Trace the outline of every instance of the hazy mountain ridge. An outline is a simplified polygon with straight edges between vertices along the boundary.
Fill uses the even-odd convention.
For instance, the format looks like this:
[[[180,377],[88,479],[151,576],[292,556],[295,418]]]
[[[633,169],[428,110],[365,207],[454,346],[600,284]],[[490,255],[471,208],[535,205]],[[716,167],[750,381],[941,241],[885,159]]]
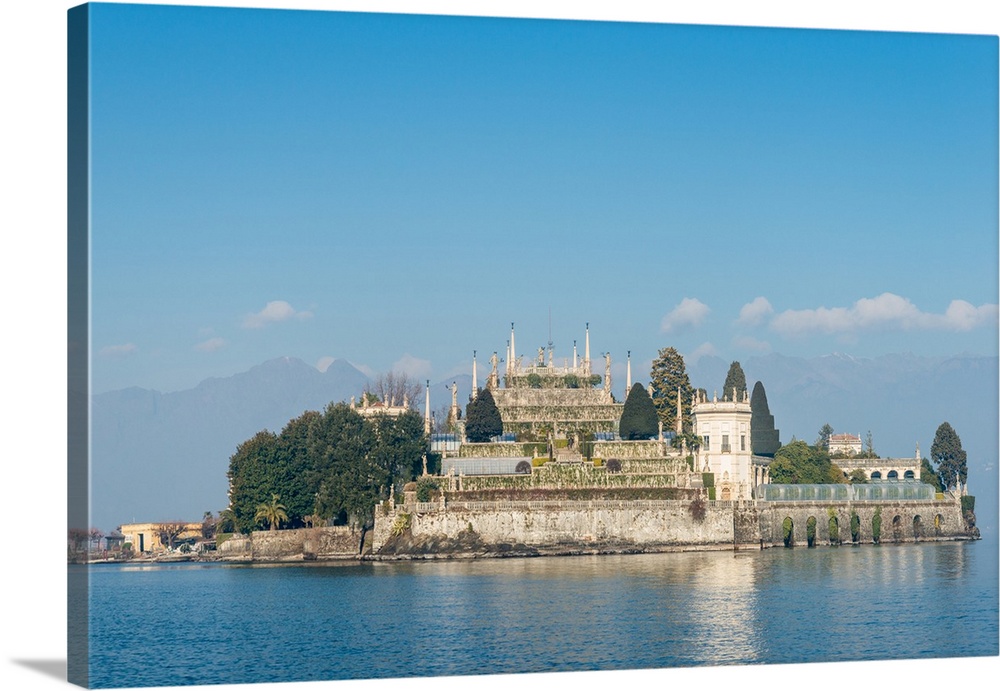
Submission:
[[[336,360],[324,373],[294,357],[273,359],[230,377],[208,378],[190,390],[167,393],[132,387],[92,397],[92,524],[107,530],[131,520],[197,520],[207,510],[218,511],[226,506],[228,460],[238,444],[263,428],[278,432],[291,419],[308,410],[321,410],[328,404],[360,396],[369,378],[344,360]],[[968,355],[934,358],[904,354],[865,359],[837,354],[808,359],[771,354],[741,361],[749,386],[761,379],[783,444],[794,435],[811,443],[826,421],[838,431],[865,435],[871,429],[876,452],[885,455],[910,455],[919,441],[923,455],[928,455],[935,429],[946,419],[956,428],[969,455],[971,479],[981,478],[995,485],[998,410],[997,399],[998,358]],[[687,368],[693,385],[714,393],[722,386],[730,362],[708,355]],[[451,403],[450,383],[458,383],[457,401],[463,413],[471,391],[471,375],[463,374],[430,384],[431,410],[438,414]],[[424,399],[410,403],[422,411]],[[644,381],[643,373],[634,373],[634,381]],[[989,464],[991,476],[982,476]]]

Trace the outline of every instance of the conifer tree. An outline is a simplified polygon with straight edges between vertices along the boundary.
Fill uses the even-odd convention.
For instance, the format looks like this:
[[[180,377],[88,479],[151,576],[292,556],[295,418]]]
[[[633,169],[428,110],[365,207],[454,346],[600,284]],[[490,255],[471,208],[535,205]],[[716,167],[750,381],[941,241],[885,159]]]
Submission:
[[[730,366],[723,387],[722,400],[733,400],[733,391],[735,388],[737,400],[740,400],[747,388],[746,378],[739,361],[733,361]]]
[[[651,371],[652,399],[659,418],[663,423],[664,429],[671,431],[675,429],[678,387],[680,391],[682,412],[682,432],[690,432],[691,422],[690,418],[693,392],[682,355],[673,347],[660,349],[657,358],[653,361]]]
[[[647,439],[658,434],[658,419],[655,407],[645,387],[637,381],[632,387],[625,402],[619,426],[619,434],[622,439],[631,440]]]
[[[502,419],[492,394],[489,389],[479,389],[475,398],[468,403],[466,410],[466,421],[465,432],[468,440],[475,443],[488,442],[492,437],[502,434],[503,430]]]
[[[756,381],[751,398],[751,407],[752,411],[751,426],[752,451],[754,455],[767,456],[773,457],[780,446],[779,433],[774,426],[774,417],[770,414],[765,391],[762,382]]]
[[[937,429],[931,448],[931,459],[937,466],[937,473],[942,486],[946,489],[955,486],[957,482],[965,483],[967,479],[967,454],[963,449],[958,435],[948,422],[943,422]]]

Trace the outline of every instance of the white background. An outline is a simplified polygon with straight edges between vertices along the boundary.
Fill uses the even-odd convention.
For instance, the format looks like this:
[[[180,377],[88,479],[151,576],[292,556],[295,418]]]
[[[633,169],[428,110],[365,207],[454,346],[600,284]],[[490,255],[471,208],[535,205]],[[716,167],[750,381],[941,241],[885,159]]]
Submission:
[[[63,688],[65,670],[66,378],[66,183],[66,10],[77,3],[43,0],[31,2],[8,0],[0,11],[2,149],[2,250],[0,254],[0,328],[2,348],[0,388],[0,421],[4,442],[2,486],[8,509],[3,519],[2,622],[4,645],[0,673],[3,689]],[[683,7],[624,0],[599,2],[509,1],[303,1],[213,2],[204,4],[250,7],[276,7],[597,19],[686,23],[998,34],[996,3],[951,0],[928,6],[914,2],[843,1],[839,2],[686,2]],[[471,684],[486,691],[514,685],[531,689],[565,685],[580,689],[615,687],[663,688],[736,684],[749,687],[831,689],[870,687],[878,681],[895,689],[922,689],[940,685],[973,689],[992,686],[1000,675],[1000,657],[898,662],[684,669],[656,671],[431,679],[418,681],[329,682],[200,687],[218,689],[390,689],[403,683],[421,689],[458,690]]]

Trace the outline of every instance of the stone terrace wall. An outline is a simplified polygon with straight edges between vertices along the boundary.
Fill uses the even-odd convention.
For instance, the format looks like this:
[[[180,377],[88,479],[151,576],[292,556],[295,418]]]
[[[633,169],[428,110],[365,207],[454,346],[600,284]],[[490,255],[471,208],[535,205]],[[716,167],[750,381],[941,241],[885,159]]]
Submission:
[[[671,454],[666,442],[656,441],[593,441],[593,447],[592,456],[603,459],[616,458],[623,460],[628,459],[665,459]],[[684,462],[679,458],[677,462]]]
[[[733,544],[733,513],[729,507],[716,508],[707,503],[705,517],[699,521],[692,518],[689,501],[583,501],[543,502],[465,502],[448,504],[446,509],[410,514],[410,531],[415,538],[443,537],[456,540],[470,529],[487,545],[518,544],[536,548],[599,549],[603,547],[642,549],[699,545],[725,547]],[[378,512],[372,545],[375,553],[386,543],[399,512],[393,511],[387,514]]]
[[[270,531],[255,531],[249,536],[234,536],[218,547],[219,558],[230,560],[251,559],[255,561],[293,561],[307,559],[350,559],[359,557],[361,533],[346,526]]]
[[[543,442],[511,443],[472,443],[466,442],[461,445],[459,451],[459,458],[500,458],[525,457],[536,457],[547,456],[547,444]]]
[[[517,501],[451,502],[445,506],[429,503],[377,512],[372,544],[375,554],[389,541],[394,523],[408,520],[413,538],[440,538],[457,540],[471,532],[486,545],[522,545],[535,548],[593,549],[630,548],[651,550],[690,546],[740,549],[783,546],[783,522],[786,516],[793,519],[794,544],[805,547],[807,518],[816,517],[816,545],[829,544],[829,509],[838,519],[839,542],[850,543],[850,511],[855,511],[861,520],[859,542],[872,543],[872,522],[876,509],[881,507],[881,542],[968,539],[960,508],[955,502],[771,502],[705,501],[706,515],[700,522],[691,515],[689,500],[598,501]],[[919,531],[914,532],[914,518],[920,516]]]
[[[233,535],[217,547],[217,553],[220,558],[227,559],[249,559],[252,551],[250,537],[241,535]]]
[[[529,475],[485,476],[463,476],[459,480],[457,489],[462,491],[492,489],[563,489],[619,487],[623,488],[662,487],[678,487],[677,475],[667,472],[667,466],[662,466],[655,472],[636,474],[624,473],[610,473],[603,467],[595,467],[591,464],[569,464],[547,463],[537,468]]]
[[[950,539],[966,536],[960,506],[952,501],[917,502],[913,501],[901,501],[817,502],[760,502],[761,512],[760,520],[761,538],[766,546],[783,546],[783,522],[786,517],[792,518],[794,544],[807,545],[807,522],[810,516],[816,519],[816,544],[829,544],[829,509],[833,509],[838,525],[840,542],[851,542],[850,520],[852,511],[857,513],[860,521],[858,542],[869,543],[873,542],[873,520],[877,509],[881,508],[881,529],[880,542],[911,542],[922,539]],[[914,517],[919,517],[918,530],[914,528]]]

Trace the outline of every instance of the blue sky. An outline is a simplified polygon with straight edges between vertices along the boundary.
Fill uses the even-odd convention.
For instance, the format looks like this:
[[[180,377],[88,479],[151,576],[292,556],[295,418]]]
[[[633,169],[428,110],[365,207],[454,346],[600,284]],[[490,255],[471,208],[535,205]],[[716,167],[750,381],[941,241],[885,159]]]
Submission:
[[[517,323],[517,351],[531,357],[549,338],[549,313],[556,358],[569,357],[589,321],[594,353],[610,351],[619,369],[628,350],[639,374],[662,347],[675,346],[691,360],[707,353],[734,360],[768,352],[810,356],[839,351],[855,355],[997,353],[997,42],[996,37],[837,31],[111,5],[92,8],[92,305],[93,391],[137,385],[167,391],[189,388],[208,376],[225,376],[285,354],[321,367],[332,358],[345,358],[371,373],[395,369],[433,380],[469,370],[473,350],[503,354],[511,320]]]
[[[8,367],[5,418],[14,443],[8,470],[8,481],[17,516],[32,516],[32,532],[38,535],[60,535],[66,527],[65,502],[58,498],[67,496],[66,475],[61,465],[67,449],[66,427],[58,421],[66,403],[66,268],[65,239],[66,201],[65,45],[66,9],[78,3],[59,0],[17,1],[3,4],[0,49],[9,68],[4,75],[6,101],[17,105],[0,111],[4,126],[4,159],[8,173],[3,207],[8,252],[0,253],[8,330],[1,342]],[[865,189],[847,203],[816,205],[802,199],[803,210],[790,225],[765,216],[779,208],[773,196],[748,209],[743,209],[742,219],[759,221],[755,227],[809,230],[815,217],[827,217],[831,210],[852,210],[855,223],[838,223],[832,227],[849,233],[874,228],[861,243],[855,238],[841,247],[827,237],[827,244],[843,250],[850,280],[834,281],[832,272],[816,259],[809,264],[813,273],[797,273],[797,282],[782,283],[780,271],[794,271],[797,262],[782,260],[799,245],[782,246],[773,262],[779,273],[765,272],[762,278],[746,270],[743,282],[752,287],[738,290],[730,280],[728,291],[709,292],[712,278],[724,274],[719,263],[701,259],[698,274],[690,270],[683,279],[667,268],[655,273],[659,297],[647,315],[642,315],[642,333],[651,355],[660,344],[673,343],[689,352],[704,342],[712,342],[723,355],[731,351],[732,321],[738,318],[741,306],[765,295],[775,310],[816,308],[821,305],[846,307],[863,297],[872,297],[885,290],[907,297],[922,311],[941,314],[951,299],[964,299],[975,305],[997,303],[996,272],[995,219],[992,227],[961,231],[958,223],[935,221],[942,214],[960,214],[963,219],[970,207],[950,203],[932,204],[933,214],[921,202],[936,199],[928,193],[981,183],[995,201],[997,184],[995,166],[983,172],[952,165],[945,178],[954,182],[948,185],[927,185],[896,201],[906,212],[906,203],[916,201],[921,213],[906,214],[895,223],[896,206],[877,214],[872,201],[883,197],[879,188]],[[225,375],[274,354],[297,351],[306,359],[339,354],[382,368],[400,358],[393,351],[431,360],[432,353],[396,338],[386,356],[373,357],[382,337],[372,338],[358,346],[347,347],[347,336],[362,331],[350,323],[338,330],[330,315],[345,302],[332,288],[316,288],[316,295],[294,292],[284,285],[239,284],[240,295],[222,301],[227,291],[195,296],[186,303],[159,304],[165,293],[134,280],[137,304],[116,327],[114,310],[123,308],[121,296],[130,293],[129,268],[139,260],[118,262],[116,283],[104,286],[107,305],[102,314],[95,314],[95,391],[133,384],[170,390],[188,387],[203,376]],[[454,12],[531,16],[571,16],[759,26],[803,26],[990,34],[995,37],[1000,31],[996,13],[987,4],[973,0],[952,0],[947,3],[877,2],[869,0],[840,0],[833,2],[790,3],[783,0],[758,0],[752,4],[735,0],[704,0],[698,3],[651,3],[639,0],[592,1],[556,4],[549,0],[462,1],[334,0],[262,0],[253,4],[286,5],[423,12]],[[65,659],[66,641],[60,633],[65,627],[65,563],[58,550],[41,549],[32,554],[32,568],[24,569],[22,552],[7,550],[8,576],[14,580],[4,609],[19,626],[8,628],[9,660],[0,661],[0,678],[8,679],[12,688],[65,688],[62,672],[48,663]],[[428,343],[446,348],[442,356],[433,355],[436,368],[468,357],[465,340],[477,340],[476,348],[502,348],[509,319],[519,322],[519,342],[527,347],[547,338],[545,307],[523,299],[484,312],[479,330],[448,330],[451,303],[461,300],[470,288],[460,282],[441,278],[440,282],[454,288],[447,296],[433,295],[422,312],[433,312],[440,338],[428,338]],[[590,289],[594,281],[608,281],[608,270],[614,278],[635,263],[652,264],[648,247],[624,241],[626,229],[635,238],[636,226],[623,222],[604,229],[601,237],[581,240],[580,261],[593,266],[594,274],[573,285],[577,291]],[[797,668],[744,668],[721,667],[708,669],[629,672],[629,679],[648,686],[675,682],[689,673],[698,677],[687,681],[704,683],[708,677],[720,683],[778,684],[787,689],[800,682]],[[933,660],[901,660],[860,666],[837,663],[835,673],[814,677],[829,688],[853,671],[888,682],[925,686],[953,681],[953,668]],[[995,325],[962,332],[925,330],[897,333],[889,343],[876,340],[870,344],[871,351],[934,348],[950,351],[997,352]],[[603,345],[618,333],[630,335],[628,348],[639,353],[638,328],[615,331],[599,324],[610,315],[626,313],[618,308],[598,311],[579,301],[579,313],[554,314],[554,338],[559,342],[579,337],[579,321],[592,321],[596,347],[619,348],[618,344]],[[722,325],[718,333],[693,331],[664,334],[660,331],[661,319],[686,297],[695,297],[711,307],[711,317]],[[513,182],[499,191],[509,193],[490,209],[495,213],[497,207],[542,224],[541,207],[548,198],[553,206],[568,187],[563,176],[536,191],[533,205],[519,204],[510,194]],[[313,311],[312,320],[275,322],[271,328],[254,331],[241,329],[245,316],[261,311],[270,300],[288,300],[297,311]],[[741,183],[763,187],[766,178],[737,179],[734,174],[729,183],[729,197],[707,195],[711,204],[691,205],[684,219],[706,219],[705,224],[719,229],[718,219]],[[786,341],[765,327],[756,335],[776,349],[794,354],[824,350],[824,341],[818,336],[811,341]],[[951,130],[968,139],[968,150],[996,154],[995,128],[984,125],[975,130]],[[927,223],[945,229],[941,234],[956,241],[948,245],[933,244],[935,236],[921,239],[922,245],[911,245],[899,240],[908,237],[902,230]],[[481,241],[462,248],[462,260],[453,262],[452,270],[472,272],[464,267],[470,252],[477,261],[485,261],[498,243]],[[970,658],[962,660],[962,669],[971,677],[997,675],[998,658]],[[948,105],[948,100],[928,96],[972,75],[960,73],[926,88],[919,114],[928,103]],[[954,259],[960,245],[981,249],[961,258],[970,269],[935,270],[934,258]],[[403,294],[413,301],[423,275],[418,270],[398,280],[383,272],[380,280],[404,285]],[[633,195],[613,208],[617,213],[638,213],[639,201],[650,199],[649,187],[637,186]],[[458,210],[473,208],[482,200],[469,197],[436,208],[442,225]],[[864,242],[879,242],[885,231],[897,239],[892,251],[906,255],[893,262]],[[996,109],[996,56],[985,59],[983,69],[993,70],[993,77],[983,79],[983,88],[994,91],[981,102]],[[855,151],[859,161],[870,163],[878,148],[855,146],[849,137],[830,150]],[[317,188],[298,180],[300,194],[274,214],[284,219]],[[829,349],[857,349],[883,333],[863,330],[853,347],[826,336]],[[227,345],[211,354],[193,349],[214,336],[200,334],[198,329],[212,329]],[[467,681],[456,677],[412,682],[422,688],[458,688]],[[487,689],[509,685],[509,677],[499,676],[477,678],[477,684]],[[135,345],[128,357],[97,356],[99,349]],[[543,236],[536,227],[513,224],[503,227],[508,234],[530,231],[534,242]],[[159,204],[152,204],[149,216],[130,223],[136,235],[153,220],[153,211],[163,212]],[[764,252],[764,246],[746,243],[739,245],[739,256],[751,258]],[[854,268],[858,261],[884,265],[894,272],[890,275]],[[915,155],[952,148],[943,144],[931,149],[916,139],[908,149]],[[662,226],[683,239],[685,229],[674,215]],[[796,256],[822,256],[823,249],[807,241]],[[293,327],[308,325],[318,332],[297,343]],[[755,240],[781,246],[780,237],[760,232]],[[551,676],[523,679],[528,687],[551,683]],[[186,322],[171,330],[159,327],[158,313],[167,313],[160,321]],[[989,215],[989,203],[981,200],[971,205],[982,215]],[[136,154],[134,168],[148,171],[153,167]],[[341,208],[349,197],[345,192],[327,205]],[[135,125],[118,124],[124,133],[131,130],[134,138],[142,135]],[[597,261],[602,246],[613,248],[602,264]],[[364,280],[373,281],[379,270],[369,267]],[[214,130],[233,135],[237,132],[217,123]],[[237,242],[226,247],[227,257],[240,250]],[[937,175],[938,167],[923,167],[923,174]],[[119,198],[104,204],[126,205],[128,198]],[[332,324],[321,331],[316,325],[329,318]],[[863,183],[853,175],[844,175],[843,181]],[[908,165],[903,174],[915,174],[921,170]],[[207,233],[216,226],[207,222],[199,225]],[[602,198],[589,193],[586,200],[594,204]],[[589,220],[592,215],[580,213],[572,220]],[[367,683],[387,688],[396,681]],[[263,343],[261,348],[252,347],[251,336]],[[153,358],[155,352],[171,354],[171,358]],[[327,287],[335,274],[323,273]],[[249,194],[241,202],[244,207],[255,198]],[[551,267],[531,274],[536,280],[542,272],[555,270]],[[206,315],[204,305],[212,305],[215,313]],[[194,253],[188,253],[186,266],[192,266]],[[171,223],[171,232],[179,232],[180,223]],[[161,110],[161,104],[154,104],[145,112]],[[736,171],[731,161],[721,171]],[[235,4],[236,0],[215,0],[220,4]],[[133,269],[131,273],[145,279],[144,272]],[[798,200],[785,194],[789,206]],[[603,184],[611,185],[618,179],[609,177]],[[678,193],[668,199],[686,201]],[[326,228],[334,240],[332,221]],[[344,175],[353,178],[359,171],[355,169]],[[698,329],[708,329],[708,317]],[[921,101],[920,89],[911,99]],[[704,147],[717,141],[706,137]],[[200,191],[191,183],[186,191]],[[162,282],[176,288],[176,280]],[[119,222],[118,235],[126,233]],[[130,330],[125,328],[130,321],[136,326]],[[119,180],[129,173],[118,171]],[[724,149],[718,156],[726,162]],[[155,121],[147,116],[148,128]],[[170,276],[165,266],[161,276]],[[983,112],[981,108],[961,112]],[[517,261],[506,263],[517,269]],[[549,301],[547,293],[538,300]],[[921,54],[930,60],[931,52]],[[702,182],[708,188],[712,179]],[[568,201],[563,208],[574,208]],[[794,66],[802,60],[788,61]],[[147,192],[147,200],[156,196]],[[192,315],[183,319],[175,315]]]

